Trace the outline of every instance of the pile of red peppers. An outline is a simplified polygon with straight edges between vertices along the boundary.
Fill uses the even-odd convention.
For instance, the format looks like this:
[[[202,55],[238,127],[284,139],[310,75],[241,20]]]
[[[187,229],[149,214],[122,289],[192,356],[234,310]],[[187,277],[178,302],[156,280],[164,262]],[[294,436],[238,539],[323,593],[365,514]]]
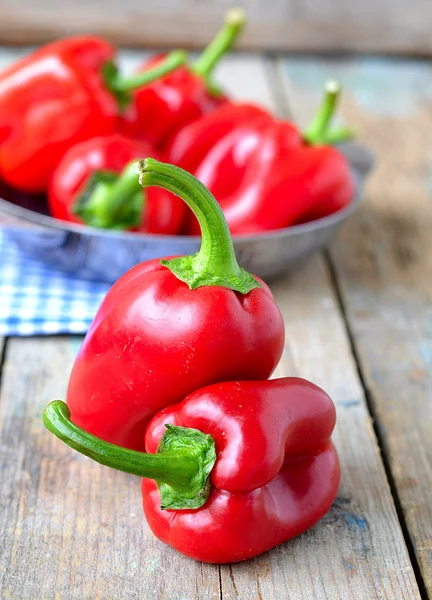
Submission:
[[[341,86],[330,81],[316,116],[303,133],[294,123],[278,119],[257,105],[234,102],[212,81],[217,62],[232,46],[245,24],[244,12],[235,8],[227,13],[223,28],[193,64],[182,50],[154,57],[129,77],[119,74],[112,45],[97,37],[70,38],[45,46],[0,73],[0,178],[10,186],[28,194],[45,194],[53,217],[94,227],[171,235],[201,235],[201,249],[193,256],[168,257],[139,264],[119,279],[108,292],[86,336],[71,372],[65,403],[58,399],[47,406],[42,417],[47,428],[70,447],[102,464],[143,478],[142,491],[144,513],[155,536],[193,559],[213,563],[228,563],[249,559],[302,533],[323,517],[336,497],[340,476],[338,457],[331,440],[336,418],[334,403],[321,388],[296,376],[269,380],[282,355],[285,336],[283,319],[267,284],[238,265],[231,235],[257,234],[320,218],[342,209],[353,199],[354,187],[351,170],[336,145],[352,135],[346,128],[331,125]]]
[[[30,194],[45,194],[52,217],[93,227],[172,235],[199,235],[198,222],[191,211],[167,190],[143,190],[138,184],[132,165],[139,157],[148,156],[180,166],[196,176],[218,199],[233,235],[257,234],[321,218],[344,208],[354,198],[354,181],[349,165],[336,146],[352,135],[345,127],[332,128],[331,123],[341,88],[335,81],[327,84],[322,104],[310,126],[302,133],[293,122],[280,120],[259,106],[234,102],[214,83],[213,74],[218,62],[233,45],[244,27],[246,19],[243,10],[233,9],[227,12],[223,27],[194,63],[182,50],[155,56],[126,78],[116,67],[114,48],[99,37],[79,37],[57,41],[16,62],[0,73],[0,179],[11,187]]]
[[[335,407],[329,396],[314,384],[296,377],[268,380],[282,356],[285,336],[283,319],[267,284],[238,266],[228,224],[221,207],[206,186],[187,171],[149,157],[138,162],[136,180],[146,192],[172,193],[188,206],[200,227],[202,238],[200,250],[193,256],[170,257],[139,264],[119,279],[108,292],[86,336],[73,367],[67,391],[67,403],[57,400],[48,405],[42,417],[47,428],[70,447],[106,466],[142,477],[143,510],[155,536],[189,557],[209,563],[228,563],[249,559],[298,535],[321,519],[329,509],[337,493],[340,476],[338,456],[330,438],[335,425]]]

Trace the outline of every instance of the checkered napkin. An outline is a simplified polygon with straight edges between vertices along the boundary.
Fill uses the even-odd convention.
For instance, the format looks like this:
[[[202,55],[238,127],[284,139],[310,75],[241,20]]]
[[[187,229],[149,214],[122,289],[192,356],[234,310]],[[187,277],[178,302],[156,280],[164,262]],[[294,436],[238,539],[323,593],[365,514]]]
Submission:
[[[18,248],[6,241],[5,236],[0,227],[0,336],[22,336],[60,334],[85,334],[102,300],[109,288],[109,284],[81,280],[41,263],[22,253]]]

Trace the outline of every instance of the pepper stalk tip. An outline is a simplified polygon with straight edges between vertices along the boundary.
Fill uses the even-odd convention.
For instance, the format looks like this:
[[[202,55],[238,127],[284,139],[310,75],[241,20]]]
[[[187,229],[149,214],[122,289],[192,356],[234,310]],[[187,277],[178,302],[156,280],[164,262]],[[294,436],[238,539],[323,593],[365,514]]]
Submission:
[[[245,10],[239,7],[235,7],[226,11],[224,18],[224,23],[234,26],[243,26],[247,20],[247,16]]]
[[[138,180],[140,185],[142,186],[143,184],[143,174],[145,167],[146,159],[142,159],[136,162],[135,161],[135,166],[136,172],[139,176]]]
[[[342,87],[340,82],[336,80],[328,80],[325,84],[325,92],[329,94],[340,94],[342,90]]]

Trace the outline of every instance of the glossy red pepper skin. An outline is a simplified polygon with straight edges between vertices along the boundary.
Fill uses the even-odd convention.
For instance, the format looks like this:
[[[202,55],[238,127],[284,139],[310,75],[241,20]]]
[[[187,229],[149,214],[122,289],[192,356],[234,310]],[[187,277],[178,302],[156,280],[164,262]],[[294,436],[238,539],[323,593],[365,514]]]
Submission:
[[[274,134],[272,125],[252,123],[252,127],[240,127],[235,129],[218,143],[213,148],[195,171],[196,176],[218,199],[232,234],[245,233],[253,233],[278,227],[281,211],[283,219],[286,211],[285,198],[279,198],[272,194],[269,185],[275,174],[275,167],[279,154],[279,146],[277,138]],[[199,234],[199,226],[195,217],[189,213],[185,225],[185,233],[195,235]],[[232,175],[225,180],[218,176],[219,168]]]
[[[218,150],[216,146],[195,172],[196,176],[217,196],[233,235],[253,234],[280,228],[326,216],[343,208],[352,200],[355,191],[353,175],[345,158],[335,148],[328,146],[320,146],[314,147],[300,146],[284,156],[279,153],[277,140],[271,128],[265,134],[256,136],[256,150],[249,160],[247,174],[241,178],[241,184],[229,194],[224,194],[217,187],[217,181],[212,181],[213,173],[217,173],[219,167]],[[186,225],[186,233],[198,235],[199,229],[197,221],[189,215]],[[237,156],[235,147],[229,157]],[[240,135],[239,144],[243,143]]]
[[[340,481],[340,468],[336,451],[330,439],[335,423],[335,408],[327,393],[311,383],[298,378],[286,378],[275,380],[219,383],[194,392],[181,403],[167,408],[155,416],[146,431],[146,450],[155,453],[167,424],[197,429],[212,436],[216,445],[217,461],[210,476],[211,490],[207,502],[199,510],[161,510],[159,493],[156,483],[150,479],[143,479],[142,487],[144,512],[152,530],[158,538],[191,558],[208,563],[228,563],[249,559],[298,535],[322,518],[335,499]]]
[[[290,213],[284,212],[284,218],[288,215],[288,225],[302,222],[307,222],[330,215],[348,206],[354,197],[355,193],[355,183],[353,174],[345,157],[340,153],[338,149],[331,146],[321,146],[311,147],[303,146],[294,153],[291,161],[287,161],[283,173],[273,180],[272,184],[274,190],[272,197],[281,197],[288,194]],[[287,182],[289,186],[287,191]]]
[[[76,145],[67,152],[55,170],[49,184],[48,193],[49,208],[52,216],[62,220],[77,223],[85,222],[72,211],[79,197],[94,172],[107,171],[120,174],[131,161],[136,160],[143,156],[155,155],[154,150],[145,142],[130,139],[119,134],[112,134],[108,136],[92,138]],[[162,234],[178,234],[183,222],[186,208],[182,200],[169,192],[160,188],[150,188],[142,192],[144,199],[144,208],[141,226],[132,228],[137,231]]]
[[[71,411],[73,422],[102,439],[118,445],[139,450],[143,449],[143,431],[153,415],[166,406],[179,401],[196,389],[218,381],[269,377],[280,359],[284,342],[284,326],[282,317],[267,286],[253,289],[245,296],[224,287],[207,286],[192,290],[156,259],[136,266],[117,281],[106,296],[89,330],[73,367],[67,392],[67,403]]]
[[[123,121],[122,130],[126,135],[147,141],[153,146],[161,150],[170,138],[187,124],[214,110],[229,100],[224,94],[214,94],[209,91],[204,79],[185,66],[178,69],[174,72],[133,93],[133,101],[126,111]],[[166,56],[162,54],[153,57],[139,68],[138,72],[145,71],[159,63]]]
[[[89,138],[114,132],[118,124],[118,101],[105,85],[102,73],[103,66],[113,58],[114,50],[110,44],[98,38],[89,36],[72,38],[52,43],[14,63],[0,73],[0,177],[10,185],[26,192],[37,193],[46,191],[49,178],[61,158],[72,145]]]
[[[167,151],[168,159],[191,172],[214,194],[223,210],[232,234],[236,235],[251,234],[278,229],[331,214],[350,203],[355,193],[354,179],[346,159],[335,148],[325,145],[314,146],[305,144],[298,129],[291,122],[253,116],[248,104],[242,117],[242,105],[233,105],[222,108],[192,124],[174,137]],[[197,220],[189,213],[184,232],[196,236],[199,231]],[[208,142],[206,135],[206,126],[209,131]],[[231,115],[231,126],[227,125]],[[223,170],[224,178],[219,177]]]
[[[291,194],[294,201],[298,203],[303,194],[303,181],[309,181],[310,190],[314,200],[309,209],[294,221],[298,223],[308,222],[331,215],[346,207],[351,201],[355,194],[355,181],[350,167],[346,159],[337,148],[330,146],[319,146],[312,148],[307,148],[308,153],[299,151],[296,157],[298,168],[297,174],[301,176],[295,179],[297,186],[292,188]]]
[[[172,139],[166,151],[169,161],[196,175],[212,192],[222,205],[223,200],[233,194],[238,198],[241,194],[241,188],[249,189],[252,175],[252,183],[259,182],[260,188],[264,183],[263,174],[272,163],[270,155],[274,155],[275,147],[272,139],[269,144],[262,143],[264,132],[273,125],[273,119],[267,111],[253,104],[243,103],[230,103],[184,128]],[[199,235],[199,225],[192,212],[188,210],[184,225],[184,233],[191,235]],[[291,131],[286,133],[286,144],[299,144],[299,133],[293,126]],[[249,195],[245,200],[245,207],[247,211],[251,200]],[[262,155],[265,162],[259,165],[257,160]],[[214,168],[216,163],[218,168]]]
[[[182,128],[170,141],[166,149],[166,155],[168,160],[186,170],[193,173],[201,163],[203,159],[218,142],[238,128],[253,132],[262,130],[264,125],[272,123],[273,119],[267,111],[252,103],[236,103],[228,102],[215,111]],[[215,173],[214,178],[225,180],[235,174],[234,168],[221,178]]]

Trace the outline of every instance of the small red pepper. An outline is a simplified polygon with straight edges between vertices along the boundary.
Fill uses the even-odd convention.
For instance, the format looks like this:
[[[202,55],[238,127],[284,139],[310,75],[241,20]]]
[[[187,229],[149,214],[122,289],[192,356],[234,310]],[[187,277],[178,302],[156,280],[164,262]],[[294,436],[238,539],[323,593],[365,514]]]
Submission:
[[[67,150],[76,143],[89,138],[114,132],[118,126],[120,113],[130,100],[131,91],[152,81],[177,68],[186,61],[184,52],[172,52],[164,61],[145,73],[130,78],[120,77],[113,62],[114,50],[110,44],[97,37],[76,37],[55,42],[45,46],[4,69],[0,75],[0,177],[10,185],[27,192],[36,193],[45,192],[53,170]]]
[[[330,439],[335,423],[335,407],[328,395],[310,382],[297,378],[285,378],[268,381],[246,381],[214,384],[194,392],[182,402],[159,412],[151,422],[146,433],[146,454],[123,449],[95,438],[71,423],[67,406],[61,401],[52,402],[44,411],[44,422],[48,429],[68,445],[104,465],[143,477],[142,488],[144,513],[152,530],[158,538],[193,559],[211,563],[229,563],[252,558],[302,533],[325,515],[336,497],[340,479],[340,469],[336,451]]]
[[[354,192],[354,181],[348,162],[338,150],[327,144],[341,141],[350,137],[350,132],[344,128],[328,130],[340,91],[340,86],[333,81],[327,84],[324,100],[316,116],[303,135],[292,122],[279,121],[252,111],[250,105],[239,104],[223,107],[185,128],[172,140],[167,152],[168,160],[184,168],[189,169],[217,198],[223,210],[232,234],[254,233],[286,227],[302,220],[311,219],[330,214],[344,207],[352,200]],[[196,219],[189,213],[185,232],[192,234],[199,234]],[[225,177],[219,176],[222,169]]]
[[[269,377],[280,359],[284,342],[284,322],[270,291],[265,284],[238,266],[228,228],[218,203],[200,182],[182,169],[149,158],[139,163],[143,187],[158,186],[179,195],[196,214],[202,229],[202,246],[196,255],[171,259],[153,260],[137,265],[118,280],[107,294],[87,334],[73,367],[67,391],[67,400],[74,423],[104,440],[133,449],[143,449],[143,432],[151,417],[165,406],[179,401],[196,389],[218,381]]]
[[[230,49],[245,25],[246,19],[244,11],[239,9],[231,9],[226,13],[224,26],[200,56],[192,65],[185,65],[174,72],[156,81],[151,85],[134,92],[134,103],[129,106],[124,118],[123,130],[127,135],[148,141],[156,148],[163,149],[169,138],[188,123],[213,110],[228,101],[227,97],[212,81],[212,74],[220,58]],[[165,55],[156,55],[140,67],[139,72],[154,68],[163,59]]]
[[[152,233],[167,234],[174,234],[179,232],[184,218],[186,206],[180,198],[165,190],[154,188],[145,191],[139,184],[134,162],[142,156],[155,155],[150,146],[145,142],[129,139],[117,133],[109,136],[92,138],[74,146],[67,152],[54,172],[48,188],[48,201],[51,214],[58,219],[78,223],[85,223],[94,227],[117,229],[130,229]]]

